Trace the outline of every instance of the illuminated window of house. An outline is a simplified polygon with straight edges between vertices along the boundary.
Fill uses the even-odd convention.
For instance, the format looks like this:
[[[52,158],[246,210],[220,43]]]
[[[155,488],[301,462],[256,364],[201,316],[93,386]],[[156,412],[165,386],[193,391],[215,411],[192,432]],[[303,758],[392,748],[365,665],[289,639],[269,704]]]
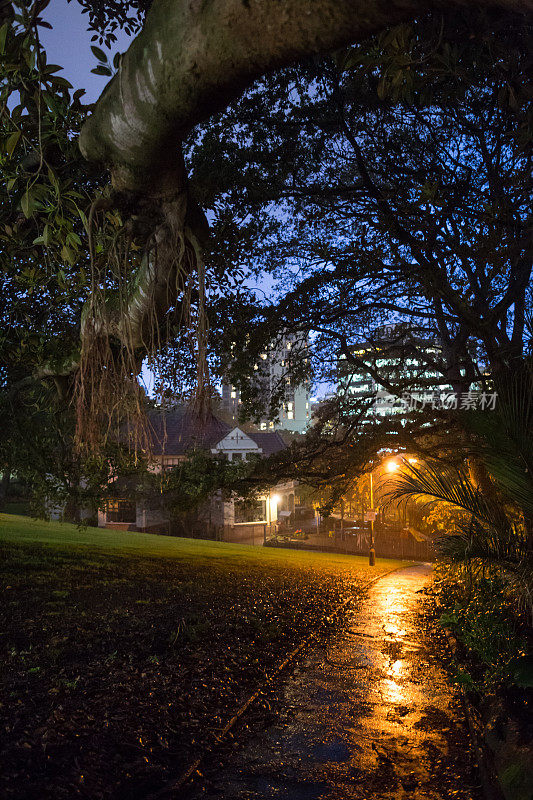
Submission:
[[[236,523],[242,523],[266,520],[266,499],[260,500],[236,500],[234,504],[234,518]]]
[[[288,412],[289,411],[293,411],[293,403],[291,402],[290,401],[287,405]]]
[[[261,422],[260,425],[260,429],[262,430],[266,430],[267,426],[266,422]]]
[[[286,343],[286,346],[287,350],[291,350],[292,346],[292,344],[290,341]]]
[[[163,458],[163,470],[169,470],[171,469],[180,463],[182,459],[178,456],[167,456]]]
[[[268,359],[267,358],[267,353],[262,353],[261,355],[261,359],[264,360]]]
[[[231,398],[234,399],[236,398],[237,394],[235,390],[232,390],[231,393]]]
[[[109,499],[106,504],[106,520],[109,522],[132,523],[136,523],[136,504],[128,500],[120,499]]]
[[[287,416],[290,420],[294,419],[294,412],[292,411],[288,411]]]

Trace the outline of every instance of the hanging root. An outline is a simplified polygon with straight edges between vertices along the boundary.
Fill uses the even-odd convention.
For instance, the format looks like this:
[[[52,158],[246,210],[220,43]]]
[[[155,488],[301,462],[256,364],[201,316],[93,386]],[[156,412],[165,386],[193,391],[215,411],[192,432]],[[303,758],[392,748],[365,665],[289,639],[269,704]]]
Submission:
[[[186,394],[187,375],[177,362],[170,377],[167,363],[160,361],[162,351],[180,333],[187,332],[185,339],[196,362],[196,385],[192,400],[195,409],[204,418],[208,413],[211,394],[209,382],[205,272],[200,243],[190,227],[187,212],[187,193],[183,191],[159,202],[150,233],[146,237],[143,249],[132,248],[134,223],[117,224],[117,215],[108,214],[96,232],[95,241],[105,243],[101,248],[106,258],[94,258],[91,235],[92,292],[82,318],[82,339],[81,356],[76,385],[76,438],[79,447],[91,451],[99,450],[110,438],[136,450],[149,451],[149,435],[146,417],[146,395],[139,381],[144,359],[149,363],[160,393]]]

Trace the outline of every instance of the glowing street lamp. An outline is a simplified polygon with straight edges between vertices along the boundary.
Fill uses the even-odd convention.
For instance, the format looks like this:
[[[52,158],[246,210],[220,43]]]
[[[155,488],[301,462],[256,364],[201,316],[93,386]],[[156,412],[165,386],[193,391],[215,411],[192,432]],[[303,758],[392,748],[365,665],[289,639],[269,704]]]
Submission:
[[[270,533],[270,537],[272,537],[272,529],[273,519],[275,515],[277,521],[277,506],[280,500],[280,495],[276,494],[271,495],[271,490],[269,490],[269,494],[268,507],[267,511],[268,513],[267,519]]]

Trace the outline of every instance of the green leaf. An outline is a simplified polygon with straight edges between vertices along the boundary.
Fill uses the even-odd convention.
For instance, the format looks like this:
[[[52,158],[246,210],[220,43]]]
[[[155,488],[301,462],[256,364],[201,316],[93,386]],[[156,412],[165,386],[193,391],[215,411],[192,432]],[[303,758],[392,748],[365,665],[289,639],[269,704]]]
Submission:
[[[72,84],[67,80],[64,78],[60,76],[54,76],[50,78],[50,82],[55,85],[57,86],[61,86],[66,88],[71,89],[73,88]]]
[[[4,54],[5,50],[5,44],[7,35],[8,27],[7,23],[4,23],[0,29],[0,54]]]
[[[74,252],[68,247],[64,244],[61,251],[61,258],[72,266],[75,262],[76,258]]]
[[[50,181],[50,182],[54,187],[54,188],[58,189],[59,185],[58,180],[52,169],[48,166],[48,177]]]
[[[95,68],[91,70],[91,73],[99,75],[110,76],[112,76],[112,72],[110,68],[106,66],[100,65]]]
[[[74,232],[72,231],[67,234],[67,242],[69,243],[75,247],[77,246],[81,246],[82,243],[80,237]]]
[[[106,64],[108,60],[106,55],[101,49],[97,47],[92,45],[91,48],[92,51],[95,56],[101,63]]]
[[[6,144],[6,148],[7,154],[11,157],[21,136],[21,131],[16,131],[10,135],[8,139]]]
[[[48,245],[50,240],[50,231],[49,226],[47,223],[44,228],[42,237],[44,245]]]
[[[27,190],[22,197],[21,202],[21,208],[25,217],[28,218],[32,216],[33,208],[33,198],[31,192],[31,190]]]
[[[80,218],[82,222],[87,235],[89,235],[89,230],[88,221],[86,216],[82,209],[78,209],[78,211]]]

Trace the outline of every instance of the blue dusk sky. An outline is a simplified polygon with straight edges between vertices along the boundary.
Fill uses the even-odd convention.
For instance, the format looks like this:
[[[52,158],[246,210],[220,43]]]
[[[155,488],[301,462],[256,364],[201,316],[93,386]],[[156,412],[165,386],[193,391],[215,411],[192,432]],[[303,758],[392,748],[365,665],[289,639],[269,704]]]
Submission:
[[[40,28],[41,41],[47,52],[47,61],[64,67],[61,75],[71,82],[75,89],[83,88],[87,91],[82,102],[89,103],[97,101],[109,78],[90,73],[99,63],[91,50],[91,39],[93,32],[88,32],[88,14],[82,14],[82,8],[76,0],[52,0],[42,16],[52,25],[52,29]],[[270,276],[262,276],[258,280],[249,283],[250,288],[257,288],[258,297],[275,298],[275,280]],[[97,42],[94,43],[107,53],[110,63],[116,51],[123,52],[128,49],[132,39],[117,29],[117,40],[109,51]],[[145,369],[144,376],[150,390],[152,382],[150,374]]]
[[[90,72],[98,63],[90,48],[93,33],[87,32],[88,14],[82,14],[82,8],[76,0],[52,0],[42,16],[53,26],[52,30],[41,28],[39,36],[47,52],[48,62],[63,66],[62,76],[71,82],[76,89],[85,88],[88,93],[83,97],[84,102],[93,102],[98,98],[109,78],[95,75]],[[131,39],[122,32],[116,31],[117,41],[110,51],[94,42],[109,55],[110,62],[116,51],[124,52],[130,44]]]

